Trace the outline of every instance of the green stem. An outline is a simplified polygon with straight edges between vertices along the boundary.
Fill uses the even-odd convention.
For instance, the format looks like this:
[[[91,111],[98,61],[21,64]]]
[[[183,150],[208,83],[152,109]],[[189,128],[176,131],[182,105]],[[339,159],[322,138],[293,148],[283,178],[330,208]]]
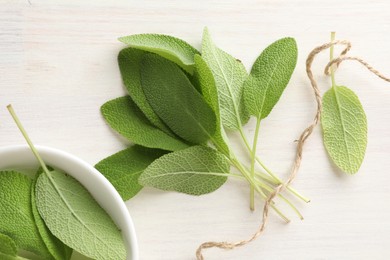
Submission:
[[[12,106],[13,105],[8,105],[7,108],[9,112],[14,120],[17,126],[21,132],[29,146],[33,153],[36,158],[46,174],[49,176],[50,176],[50,172],[47,167],[43,160],[36,149],[28,135],[20,121],[15,112]]]
[[[278,185],[283,183],[284,182],[267,167],[264,164],[260,159],[260,158],[256,156],[256,160],[259,164],[274,180]],[[310,202],[310,199],[302,195],[296,190],[292,187],[290,186],[288,186],[285,188],[298,198],[307,203]],[[239,129],[240,136],[241,136],[244,143],[249,153],[252,154],[252,151],[247,139],[242,129]]]
[[[253,146],[251,152],[251,162],[250,175],[254,180],[255,174],[255,162],[257,146],[258,137],[260,126],[261,119],[257,119],[256,125],[253,142]],[[253,185],[251,185],[250,190],[250,206],[251,210],[254,210],[254,189]]]
[[[336,87],[335,77],[334,70],[334,66],[333,64],[330,68],[331,77],[332,85],[333,88]],[[334,46],[333,44],[330,48],[330,61],[332,61],[334,57]],[[335,32],[331,32],[331,42],[334,42],[335,38]]]
[[[251,179],[251,178],[244,166],[237,160],[234,154],[232,154],[233,159],[232,157],[230,160],[233,165],[234,166],[241,172],[244,177],[250,184],[254,186],[255,190],[259,193],[261,197],[265,200],[268,198],[267,196],[258,186],[254,179]],[[271,207],[286,223],[290,222],[290,221],[272,202]]]

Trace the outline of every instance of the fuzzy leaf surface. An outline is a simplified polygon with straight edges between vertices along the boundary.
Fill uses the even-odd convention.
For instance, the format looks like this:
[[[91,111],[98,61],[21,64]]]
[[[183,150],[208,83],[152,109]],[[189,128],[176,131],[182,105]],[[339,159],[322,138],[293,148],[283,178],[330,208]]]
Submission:
[[[210,139],[214,134],[216,130],[216,118],[213,110],[206,102],[198,91],[194,87],[180,68],[175,64],[161,57],[154,54],[146,54],[141,62],[141,80],[144,92],[148,101],[153,109],[169,128],[178,136],[191,143],[197,144],[202,143]]]
[[[126,259],[126,251],[121,233],[110,217],[99,205],[85,188],[76,180],[72,177],[61,172],[55,171],[50,171],[51,179],[45,174],[42,174],[38,177],[36,185],[36,202],[38,210],[50,231],[65,244],[88,257],[96,259],[111,259],[115,260]]]
[[[36,204],[36,191],[35,187],[37,178],[42,174],[42,169],[39,169],[34,180],[33,181],[31,189],[31,198],[32,214],[37,228],[42,239],[48,250],[52,256],[56,260],[66,260],[70,259],[72,254],[73,250],[67,246],[54,236],[47,227],[43,220],[39,214]]]
[[[171,135],[171,132],[167,126],[160,119],[149,104],[142,89],[140,78],[140,62],[143,56],[146,52],[138,49],[132,48],[126,48],[121,50],[118,56],[118,62],[121,73],[122,79],[127,90],[129,94],[132,99],[147,118],[150,122],[158,128]]]
[[[212,139],[219,150],[226,155],[229,155],[229,150],[228,146],[226,142],[225,133],[221,122],[219,106],[218,93],[213,75],[207,64],[204,60],[200,55],[195,55],[195,68],[194,77],[197,83],[200,88],[202,95],[207,103],[213,110],[215,114],[216,118],[216,130],[214,135]]]
[[[297,59],[297,48],[295,40],[292,38],[283,38],[273,43],[264,50],[256,60],[253,66],[250,74],[244,84],[244,98],[245,106],[249,113],[259,119],[267,117],[280,98],[290,79],[296,65]]]
[[[32,180],[23,174],[15,171],[0,171],[0,232],[9,236],[16,244],[19,249],[22,249],[43,257],[45,259],[51,259],[51,256],[44,243],[35,224],[33,217],[31,201],[31,194]]]
[[[186,148],[188,145],[176,138],[169,135],[152,125],[130,98],[131,97],[125,96],[106,102],[101,108],[102,114],[106,121],[111,127],[113,129],[126,138],[136,144],[151,148],[155,148],[172,151]]]
[[[128,200],[137,194],[143,187],[138,183],[138,179],[141,174],[146,168],[149,165],[156,159],[166,153],[161,150],[151,149],[135,145],[110,156],[104,159],[94,166],[95,168],[101,172],[114,186],[122,197],[124,201]]]
[[[178,38],[167,35],[159,34],[137,34],[119,38],[120,41],[131,46],[131,47],[155,53],[177,64],[185,70],[191,74],[192,74],[193,70],[194,60],[194,55],[200,53],[196,49],[186,42]]]
[[[200,195],[209,193],[214,191],[224,184],[227,179],[223,174],[228,173],[231,168],[225,156],[215,150],[208,147],[200,146],[193,146],[186,149],[167,154],[154,161],[140,176],[139,181],[141,185],[154,187],[162,190],[175,191],[192,195]],[[212,173],[222,174],[222,176],[209,175]]]
[[[213,74],[218,92],[220,111],[222,123],[226,128],[237,130],[248,121],[249,117],[244,105],[243,98],[243,84],[248,75],[244,66],[242,63],[227,53],[217,47],[213,42],[206,27],[203,34],[202,49],[202,56],[211,70]]]
[[[357,172],[363,161],[365,154],[367,143],[367,121],[365,113],[361,104],[358,98],[354,92],[345,86],[334,86],[323,95],[323,107],[321,119],[324,144],[329,155],[336,165],[344,172],[352,174]]]

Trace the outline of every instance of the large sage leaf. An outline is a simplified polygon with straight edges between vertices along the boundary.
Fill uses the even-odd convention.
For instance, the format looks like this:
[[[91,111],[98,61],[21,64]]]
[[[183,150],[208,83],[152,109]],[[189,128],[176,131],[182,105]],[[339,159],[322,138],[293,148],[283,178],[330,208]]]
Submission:
[[[244,66],[242,63],[230,55],[220,49],[213,43],[207,28],[205,28],[203,36],[202,49],[202,56],[213,73],[218,93],[221,117],[222,119],[222,124],[229,129],[240,129],[242,125],[248,121],[249,116],[244,106],[243,99],[243,84],[248,75]]]
[[[183,150],[167,154],[153,162],[141,175],[139,179],[140,184],[146,186],[151,186],[159,189],[180,192],[193,195],[200,195],[209,193],[214,191],[224,184],[228,177],[222,175],[230,171],[229,164],[225,156],[215,150],[208,147],[198,146],[194,146]],[[217,174],[222,176],[217,176],[211,174]]]
[[[342,86],[334,86],[323,95],[323,107],[321,120],[323,132],[323,137],[325,146],[331,158],[338,167],[344,172],[352,174],[357,172],[363,161],[367,144],[367,122],[365,113],[357,96],[349,88]]]
[[[207,64],[200,55],[195,55],[195,69],[194,76],[195,80],[200,88],[202,95],[207,103],[213,110],[216,116],[216,130],[214,135],[212,139],[217,149],[229,157],[229,148],[226,142],[225,134],[220,117],[219,102],[218,97],[218,93],[213,75]]]
[[[40,214],[50,231],[65,244],[86,256],[96,259],[100,259],[104,260],[111,259],[115,260],[126,259],[126,251],[121,233],[116,226],[110,217],[99,205],[85,188],[77,181],[72,177],[61,172],[55,171],[50,171],[50,175],[42,174],[38,177],[36,184],[36,203]]]
[[[249,113],[259,119],[267,117],[280,98],[290,79],[296,65],[297,59],[297,48],[295,40],[292,38],[283,38],[273,43],[264,50],[256,60],[253,66],[250,74],[244,84],[244,98],[245,106]]]
[[[140,62],[143,56],[146,52],[137,49],[131,48],[127,48],[122,50],[121,50],[118,56],[118,62],[124,84],[129,94],[138,107],[152,124],[167,133],[171,135],[171,132],[167,126],[160,119],[153,110],[146,99],[145,95],[142,89],[140,79]]]
[[[51,256],[44,243],[35,224],[32,211],[31,198],[30,198],[32,182],[30,178],[18,172],[12,171],[0,171],[0,233],[4,233],[11,237],[16,244],[18,248],[31,252],[46,259],[51,259]]]
[[[154,54],[146,54],[141,61],[141,80],[144,92],[148,101],[154,110],[158,115],[171,130],[180,137],[192,143],[197,144],[202,143],[208,140],[214,135],[216,128],[216,118],[214,112],[195,88],[180,68],[174,63]]]
[[[147,147],[173,151],[183,149],[189,146],[182,141],[169,135],[152,125],[133,102],[130,97],[126,96],[109,101],[102,106],[101,109],[103,116],[108,124],[116,131],[123,136],[136,144],[138,144]]]
[[[94,166],[95,168],[101,172],[113,185],[125,201],[136,195],[143,187],[137,182],[140,175],[148,165],[167,152],[161,150],[151,149],[135,145],[119,152],[104,159]]]
[[[42,173],[42,169],[39,169],[34,180],[33,181],[31,189],[31,198],[32,214],[37,228],[42,239],[48,250],[54,259],[59,260],[66,260],[70,259],[72,254],[73,250],[64,244],[50,232],[43,220],[39,214],[36,204],[36,191],[35,187],[38,176]]]
[[[193,70],[194,60],[194,55],[199,53],[196,49],[186,42],[178,38],[167,35],[157,34],[137,34],[119,38],[120,41],[131,46],[132,47],[151,52],[161,55],[161,56],[174,62],[192,75]]]

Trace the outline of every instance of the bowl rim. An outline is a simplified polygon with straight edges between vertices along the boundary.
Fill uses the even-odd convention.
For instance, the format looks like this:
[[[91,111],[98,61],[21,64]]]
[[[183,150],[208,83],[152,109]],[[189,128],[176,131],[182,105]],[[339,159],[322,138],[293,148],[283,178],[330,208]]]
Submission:
[[[122,198],[114,187],[98,170],[88,163],[80,158],[72,154],[62,150],[42,145],[34,145],[37,150],[41,153],[46,153],[54,156],[60,158],[66,158],[71,161],[72,161],[77,165],[84,168],[88,171],[100,182],[105,186],[106,186],[110,196],[116,201],[119,206],[120,210],[120,215],[124,218],[126,225],[126,234],[128,234],[126,245],[127,249],[129,246],[132,250],[127,250],[127,260],[139,260],[139,251],[137,238],[135,228],[130,213],[127,208],[125,203]],[[21,152],[25,150],[30,150],[30,148],[27,144],[25,145],[12,145],[4,146],[0,147],[0,155],[4,153],[10,153]],[[122,233],[124,228],[121,226]]]

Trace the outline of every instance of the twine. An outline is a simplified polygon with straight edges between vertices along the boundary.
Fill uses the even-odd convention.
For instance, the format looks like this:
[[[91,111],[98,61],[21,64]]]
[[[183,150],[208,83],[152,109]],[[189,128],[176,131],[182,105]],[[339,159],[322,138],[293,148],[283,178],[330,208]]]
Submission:
[[[294,181],[301,164],[304,144],[313,131],[320,119],[322,108],[321,94],[316,81],[311,70],[312,63],[316,55],[325,50],[335,45],[344,45],[347,47],[340,53],[339,57],[332,60],[325,66],[325,74],[329,76],[331,67],[334,65],[338,67],[340,63],[346,60],[354,60],[359,62],[374,74],[385,81],[390,82],[390,78],[386,77],[362,59],[358,57],[346,56],[346,55],[352,46],[350,42],[345,40],[339,40],[330,42],[317,47],[311,51],[306,60],[306,72],[311,84],[317,105],[315,116],[311,124],[303,131],[298,140],[297,144],[295,160],[289,176],[285,183],[283,183],[276,187],[266,200],[263,208],[261,224],[255,233],[248,239],[235,242],[206,242],[201,244],[196,251],[196,256],[197,260],[205,260],[201,250],[209,248],[216,247],[223,249],[233,249],[237,247],[243,246],[251,242],[260,236],[264,231],[268,222],[270,205],[275,197]]]

